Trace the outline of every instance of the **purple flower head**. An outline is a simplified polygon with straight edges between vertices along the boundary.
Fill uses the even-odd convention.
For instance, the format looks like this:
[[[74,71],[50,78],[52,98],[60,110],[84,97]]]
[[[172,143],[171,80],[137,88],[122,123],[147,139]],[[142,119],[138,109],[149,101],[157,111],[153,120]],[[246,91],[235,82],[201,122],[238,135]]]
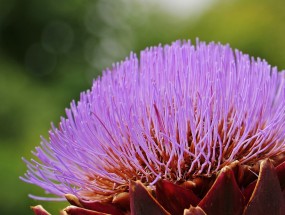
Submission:
[[[210,177],[218,172],[225,166],[237,160],[242,164],[252,165],[265,158],[269,158],[285,152],[285,95],[284,72],[279,72],[263,60],[255,59],[237,50],[233,50],[227,45],[199,42],[194,45],[189,42],[176,41],[170,45],[149,48],[141,52],[139,60],[133,52],[129,58],[107,70],[93,82],[92,89],[82,93],[78,103],[72,102],[71,108],[66,110],[67,118],[62,118],[58,128],[53,126],[49,134],[49,140],[42,139],[41,146],[36,148],[34,155],[39,159],[27,161],[28,170],[22,180],[40,186],[48,193],[62,197],[69,192],[81,198],[101,200],[127,190],[131,180],[139,180],[152,187],[160,178],[173,182],[182,182],[200,176]],[[49,199],[39,197],[31,196],[40,199]]]

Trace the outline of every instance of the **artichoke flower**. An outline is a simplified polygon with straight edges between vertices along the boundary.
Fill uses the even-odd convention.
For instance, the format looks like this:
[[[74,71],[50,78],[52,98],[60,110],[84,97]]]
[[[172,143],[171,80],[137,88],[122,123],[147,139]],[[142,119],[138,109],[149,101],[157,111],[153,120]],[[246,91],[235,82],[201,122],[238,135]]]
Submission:
[[[278,72],[277,67],[272,67],[264,60],[253,58],[229,46],[216,43],[205,43],[197,40],[195,46],[189,41],[177,41],[169,45],[148,48],[140,53],[139,59],[133,52],[124,62],[114,64],[112,68],[105,71],[102,76],[94,80],[92,89],[82,93],[78,102],[72,102],[70,108],[66,110],[66,118],[62,118],[58,127],[52,125],[48,140],[42,138],[41,144],[34,152],[36,159],[25,160],[28,170],[21,180],[42,187],[50,196],[41,197],[30,195],[34,199],[45,200],[66,199],[71,205],[61,211],[62,215],[130,215],[218,215],[285,214],[285,71]],[[41,205],[32,207],[35,214],[49,214]]]

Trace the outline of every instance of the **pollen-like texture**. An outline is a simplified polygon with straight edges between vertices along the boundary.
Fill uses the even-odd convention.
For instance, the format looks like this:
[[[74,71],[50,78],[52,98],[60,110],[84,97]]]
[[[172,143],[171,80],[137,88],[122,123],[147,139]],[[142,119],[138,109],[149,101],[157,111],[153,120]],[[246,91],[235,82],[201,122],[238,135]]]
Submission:
[[[112,69],[107,69],[102,76],[94,81],[92,89],[82,93],[78,103],[72,102],[71,108],[66,110],[66,118],[62,118],[58,128],[53,126],[49,134],[49,140],[42,139],[41,146],[36,148],[35,155],[38,159],[27,161],[28,170],[23,180],[41,187],[49,193],[62,197],[68,192],[85,199],[103,199],[128,190],[130,180],[139,180],[152,187],[160,178],[179,183],[199,176],[210,177],[217,173],[225,166],[237,160],[243,165],[251,165],[265,158],[269,158],[285,151],[285,99],[284,72],[279,72],[262,59],[255,59],[237,50],[233,50],[227,45],[199,42],[194,45],[189,41],[177,41],[169,45],[149,48],[141,52],[139,60],[134,53],[123,62],[113,65]]]

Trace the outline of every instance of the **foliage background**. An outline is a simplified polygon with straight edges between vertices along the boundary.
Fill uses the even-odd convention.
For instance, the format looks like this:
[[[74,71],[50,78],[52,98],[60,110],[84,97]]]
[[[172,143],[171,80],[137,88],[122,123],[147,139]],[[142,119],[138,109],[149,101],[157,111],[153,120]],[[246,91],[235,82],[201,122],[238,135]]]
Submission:
[[[0,214],[32,214],[29,205],[43,204],[54,215],[67,203],[39,202],[26,197],[30,193],[43,196],[43,191],[39,188],[25,183],[19,180],[19,176],[23,175],[26,169],[21,157],[32,158],[31,152],[40,142],[40,134],[47,138],[51,122],[58,124],[60,117],[65,115],[64,111],[72,99],[78,100],[80,92],[90,88],[93,79],[114,62],[123,60],[131,51],[138,52],[148,46],[167,43],[179,39],[190,39],[194,42],[197,37],[205,41],[218,41],[229,44],[255,57],[265,58],[272,65],[276,65],[280,70],[285,68],[285,2],[281,0],[270,1],[262,0],[203,0],[201,4],[197,4],[198,0],[190,0],[194,3],[187,7],[178,7],[182,0],[175,1],[177,5],[163,3],[163,1],[137,0],[68,0],[63,1],[51,0],[0,0],[0,142],[1,146],[0,155],[0,184],[1,188],[0,203]]]

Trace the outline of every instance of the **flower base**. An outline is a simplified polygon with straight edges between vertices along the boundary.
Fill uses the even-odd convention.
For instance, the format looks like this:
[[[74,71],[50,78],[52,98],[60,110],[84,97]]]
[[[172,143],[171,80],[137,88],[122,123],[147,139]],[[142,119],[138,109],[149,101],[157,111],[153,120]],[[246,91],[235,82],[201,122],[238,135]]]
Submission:
[[[225,166],[217,175],[210,178],[196,178],[190,181],[183,182],[178,185],[165,180],[161,180],[156,183],[154,187],[146,186],[139,181],[131,181],[129,187],[129,192],[124,192],[116,195],[109,201],[104,202],[100,201],[89,201],[82,199],[78,199],[75,195],[67,194],[66,198],[72,204],[60,212],[63,215],[105,215],[109,214],[114,215],[171,215],[169,214],[178,215],[241,215],[268,214],[281,215],[285,214],[285,162],[267,159],[261,161],[258,166],[250,167],[241,165],[236,161],[229,166]],[[49,215],[40,205],[32,208],[36,215]]]

